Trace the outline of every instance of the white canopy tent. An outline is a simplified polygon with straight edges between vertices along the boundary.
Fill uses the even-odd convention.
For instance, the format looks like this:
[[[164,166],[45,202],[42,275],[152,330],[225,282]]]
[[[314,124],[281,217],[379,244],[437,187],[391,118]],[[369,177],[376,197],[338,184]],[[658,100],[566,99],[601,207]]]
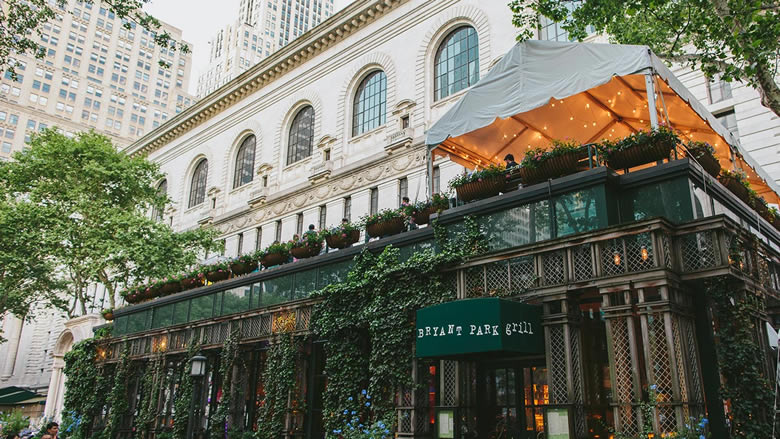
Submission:
[[[678,131],[687,139],[707,142],[713,145],[722,168],[739,169],[746,173],[753,188],[770,203],[778,203],[778,187],[740,146],[738,141],[692,95],[657,56],[644,46],[575,43],[544,41],[527,41],[516,45],[427,132],[426,142],[429,147],[429,162],[437,155],[444,155],[469,168],[481,167],[502,162],[505,155],[511,152],[519,162],[528,148],[549,148],[552,139],[574,139],[584,144],[609,139],[617,139],[664,122]]]

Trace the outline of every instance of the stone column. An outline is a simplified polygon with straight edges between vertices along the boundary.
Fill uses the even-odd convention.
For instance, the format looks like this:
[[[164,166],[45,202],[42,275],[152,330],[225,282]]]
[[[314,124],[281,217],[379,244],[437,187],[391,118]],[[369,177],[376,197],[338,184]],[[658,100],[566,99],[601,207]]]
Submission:
[[[262,226],[261,229],[262,230],[261,249],[265,248],[272,244],[275,239],[277,223],[276,222],[272,222]]]
[[[257,228],[253,228],[243,232],[243,239],[242,254],[246,254],[254,252],[256,250],[257,236],[258,232]]]
[[[0,372],[0,381],[6,381],[13,376],[15,365],[17,358],[19,345],[22,333],[23,325],[23,320],[10,313],[6,313],[3,326],[3,337],[7,340],[5,348],[5,353]]]
[[[61,418],[60,414],[62,410],[64,401],[64,388],[66,375],[62,372],[65,364],[63,355],[54,355],[53,360],[51,378],[47,393],[46,403],[44,413],[44,418],[56,418],[57,422]]]
[[[309,225],[313,224],[315,226],[315,230],[319,230],[319,220],[320,206],[316,206],[308,209],[303,212],[303,230],[304,232],[308,230]]]
[[[399,181],[395,179],[378,185],[378,206],[379,210],[388,209],[394,209],[398,208],[400,204],[398,199],[399,193]]]
[[[282,226],[281,241],[283,242],[291,240],[296,233],[297,221],[297,215],[291,215],[282,219]]]
[[[344,200],[345,199],[341,198],[327,203],[326,208],[326,223],[327,227],[332,227],[340,224],[343,217],[344,209]]]
[[[351,220],[353,222],[357,221],[363,216],[369,214],[370,210],[370,189],[365,189],[352,195]],[[365,230],[361,231],[361,232],[361,238],[359,242],[364,242],[368,239]]]

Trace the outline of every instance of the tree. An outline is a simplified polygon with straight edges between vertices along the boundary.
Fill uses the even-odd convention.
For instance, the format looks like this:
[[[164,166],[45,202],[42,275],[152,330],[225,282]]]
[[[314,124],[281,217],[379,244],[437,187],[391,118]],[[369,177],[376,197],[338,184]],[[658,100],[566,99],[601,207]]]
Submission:
[[[111,307],[115,305],[119,287],[144,279],[169,277],[196,263],[198,254],[219,249],[222,244],[214,240],[216,231],[203,229],[175,232],[167,225],[152,219],[148,213],[153,207],[161,211],[168,201],[167,196],[158,193],[154,184],[163,177],[157,165],[139,157],[130,157],[116,150],[108,138],[93,132],[79,134],[73,139],[51,130],[47,130],[32,139],[28,150],[15,154],[14,161],[0,164],[1,212],[7,211],[26,216],[27,221],[5,221],[0,260],[11,260],[15,253],[6,250],[7,236],[10,243],[17,244],[16,253],[23,253],[21,270],[13,270],[13,275],[24,280],[18,284],[3,284],[2,297],[16,298],[14,313],[23,313],[30,289],[24,286],[41,280],[25,268],[29,266],[50,274],[55,273],[71,304],[70,315],[75,314],[77,309],[86,314],[87,288],[95,283],[105,284]],[[42,267],[32,265],[33,255],[46,263]]]
[[[36,37],[40,35],[42,25],[70,11],[66,11],[67,0],[5,0],[0,5],[0,65],[0,71],[8,69],[14,75],[14,63],[12,57],[14,53],[25,54],[31,54],[40,59],[46,54],[46,47],[39,44]],[[129,29],[137,25],[149,31],[157,45],[173,50],[180,50],[185,53],[189,52],[188,46],[182,42],[175,41],[167,31],[161,29],[161,24],[158,19],[142,11],[142,6],[150,0],[103,0],[97,3],[105,7],[122,21],[124,27]],[[170,67],[168,62],[159,59],[159,64],[164,67]],[[94,0],[83,0],[88,4],[95,4]]]
[[[573,39],[582,40],[587,36],[587,26],[593,26],[597,32],[608,34],[612,41],[624,44],[640,44],[649,46],[659,57],[671,63],[678,63],[700,69],[710,78],[717,76],[726,81],[739,80],[747,83],[759,92],[762,104],[780,116],[780,88],[777,81],[778,60],[780,56],[780,0],[580,0],[574,1],[552,0],[513,0],[510,4],[513,14],[513,23],[522,30],[519,39],[533,38],[541,15],[561,24]]]

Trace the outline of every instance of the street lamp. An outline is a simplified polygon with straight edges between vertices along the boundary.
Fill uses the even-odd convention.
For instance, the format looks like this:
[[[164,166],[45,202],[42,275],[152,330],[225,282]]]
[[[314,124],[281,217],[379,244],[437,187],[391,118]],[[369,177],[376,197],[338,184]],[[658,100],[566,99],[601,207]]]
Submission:
[[[195,421],[195,414],[196,400],[200,399],[199,390],[201,379],[205,376],[206,368],[207,358],[200,353],[199,353],[190,359],[191,366],[190,375],[193,382],[193,388],[189,413],[186,439],[193,439],[193,432]]]

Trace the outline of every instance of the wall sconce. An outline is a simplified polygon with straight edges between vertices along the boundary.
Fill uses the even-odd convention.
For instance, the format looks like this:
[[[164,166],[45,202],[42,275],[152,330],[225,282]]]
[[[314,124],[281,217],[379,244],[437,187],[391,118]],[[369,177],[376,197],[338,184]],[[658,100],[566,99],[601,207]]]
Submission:
[[[649,258],[649,253],[647,248],[645,247],[647,246],[641,246],[640,253],[641,258],[643,262],[647,262]]]
[[[616,252],[613,253],[613,261],[616,266],[622,265],[621,264],[621,257],[620,253],[616,251]]]

